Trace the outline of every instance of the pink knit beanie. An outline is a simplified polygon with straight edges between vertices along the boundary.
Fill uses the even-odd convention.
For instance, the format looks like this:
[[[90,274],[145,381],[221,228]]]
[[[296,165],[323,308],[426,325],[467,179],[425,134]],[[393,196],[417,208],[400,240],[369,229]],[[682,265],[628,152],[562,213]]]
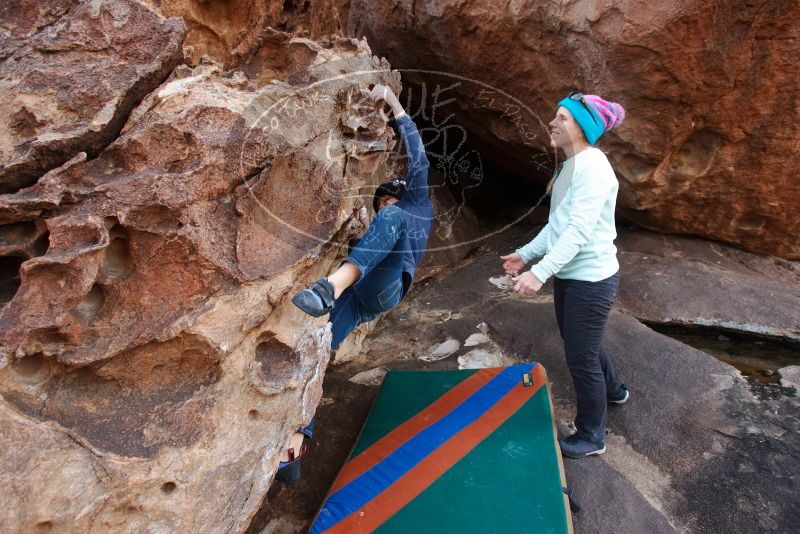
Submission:
[[[593,107],[600,117],[604,124],[604,129],[607,131],[620,125],[623,121],[625,117],[625,110],[620,104],[607,101],[596,95],[585,94],[584,97]]]

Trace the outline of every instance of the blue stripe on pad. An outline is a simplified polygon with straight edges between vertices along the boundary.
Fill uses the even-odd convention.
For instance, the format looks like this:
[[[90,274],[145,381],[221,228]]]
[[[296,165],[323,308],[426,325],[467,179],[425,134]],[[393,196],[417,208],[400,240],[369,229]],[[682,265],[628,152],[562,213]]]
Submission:
[[[521,375],[530,371],[537,363],[525,363],[508,367],[479,389],[443,418],[421,431],[398,448],[386,458],[352,481],[329,496],[311,528],[311,534],[318,534],[325,531],[363,506],[385,490],[452,437],[479,418],[521,382]]]

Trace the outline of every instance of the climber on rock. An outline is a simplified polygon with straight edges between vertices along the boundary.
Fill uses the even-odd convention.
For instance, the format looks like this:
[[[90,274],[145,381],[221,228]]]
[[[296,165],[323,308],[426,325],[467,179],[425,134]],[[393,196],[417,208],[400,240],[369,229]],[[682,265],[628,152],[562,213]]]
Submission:
[[[576,458],[605,453],[607,403],[623,404],[629,399],[629,393],[616,374],[613,363],[602,346],[603,333],[619,286],[619,268],[614,241],[616,234],[614,215],[619,182],[604,152],[592,145],[603,133],[619,125],[626,115],[622,106],[596,96],[573,92],[558,103],[554,119],[550,123],[550,144],[555,149],[562,149],[567,157],[552,186],[548,223],[528,244],[501,258],[506,273],[514,276],[515,290],[522,294],[535,294],[552,275],[554,282],[554,301],[556,318],[563,342],[567,365],[571,374],[577,399],[576,433],[558,442],[563,455]],[[529,270],[521,272],[526,263],[539,256],[544,257]]]
[[[370,91],[370,97],[377,101],[383,100],[390,106],[406,147],[408,161],[406,179],[396,178],[379,185],[373,196],[373,206],[376,216],[361,239],[352,240],[349,255],[344,258],[335,272],[294,295],[292,302],[305,312],[315,317],[329,313],[332,326],[332,348],[336,349],[352,330],[360,324],[373,320],[397,305],[408,291],[426,246],[432,223],[433,211],[428,189],[428,162],[419,132],[391,89],[383,85],[377,85]],[[310,425],[296,432],[292,438],[291,446],[282,458],[276,478],[289,483],[300,479],[300,461],[304,450],[303,439],[311,437],[314,423],[313,419]],[[362,208],[358,215],[365,227],[368,223],[366,209]]]
[[[370,92],[370,97],[377,101],[383,100],[391,109],[407,151],[408,165],[405,179],[395,178],[380,185],[374,193],[373,204],[376,215],[363,237],[354,244],[335,272],[294,295],[292,302],[306,313],[315,317],[329,313],[332,326],[332,348],[336,348],[354,328],[361,324],[375,319],[397,305],[407,292],[425,250],[432,224],[433,210],[428,191],[428,174],[429,164],[418,129],[401,105],[397,97],[389,87],[377,84]]]

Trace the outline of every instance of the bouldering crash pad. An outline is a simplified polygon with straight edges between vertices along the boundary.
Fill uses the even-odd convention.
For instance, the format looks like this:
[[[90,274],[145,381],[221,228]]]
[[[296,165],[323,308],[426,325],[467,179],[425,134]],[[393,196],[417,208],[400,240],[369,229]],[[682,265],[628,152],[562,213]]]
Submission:
[[[428,532],[432,531],[572,533],[568,499],[563,490],[566,485],[554,425],[552,404],[544,368],[535,362],[503,367],[474,370],[422,371],[390,371],[386,375],[374,405],[349,458],[329,492],[311,528],[311,533],[360,532]]]

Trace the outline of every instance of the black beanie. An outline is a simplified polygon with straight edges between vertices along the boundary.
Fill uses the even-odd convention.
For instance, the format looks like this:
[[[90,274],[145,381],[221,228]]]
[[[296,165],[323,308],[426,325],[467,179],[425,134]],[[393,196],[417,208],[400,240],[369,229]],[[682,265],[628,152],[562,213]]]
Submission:
[[[373,199],[373,208],[376,213],[378,210],[378,202],[380,197],[384,195],[389,195],[401,200],[406,191],[406,181],[396,178],[381,184],[376,190]]]

